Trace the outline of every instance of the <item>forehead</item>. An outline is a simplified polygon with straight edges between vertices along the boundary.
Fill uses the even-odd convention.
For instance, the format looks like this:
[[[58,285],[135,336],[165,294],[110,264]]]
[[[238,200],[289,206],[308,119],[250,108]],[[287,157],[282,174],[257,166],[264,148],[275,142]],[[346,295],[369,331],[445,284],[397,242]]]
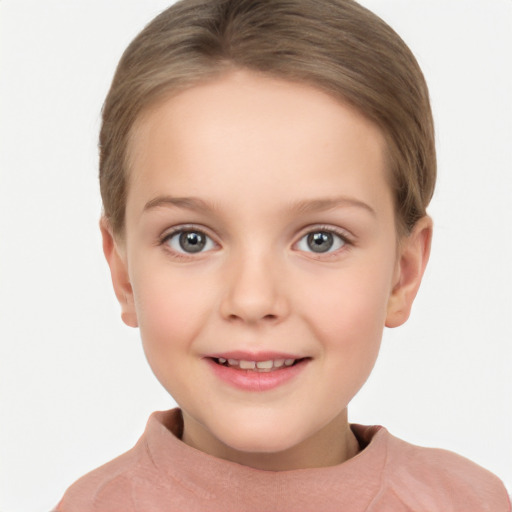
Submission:
[[[386,189],[385,140],[379,128],[353,108],[310,86],[271,78],[244,71],[237,71],[211,82],[190,88],[161,102],[143,114],[134,126],[129,149],[130,164],[129,197],[144,195],[150,199],[166,192],[176,195],[201,195],[207,190],[212,196],[229,194],[232,199],[246,202],[254,196],[253,191],[264,191],[267,199],[275,198],[303,200],[305,196],[324,197],[344,192],[368,196],[382,188]],[[339,183],[342,189],[331,191],[333,183]]]

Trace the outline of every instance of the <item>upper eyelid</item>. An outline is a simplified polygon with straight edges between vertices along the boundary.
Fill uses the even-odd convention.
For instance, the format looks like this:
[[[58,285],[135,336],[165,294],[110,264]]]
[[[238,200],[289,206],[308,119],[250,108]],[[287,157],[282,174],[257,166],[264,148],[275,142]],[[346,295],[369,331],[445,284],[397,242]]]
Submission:
[[[217,244],[219,243],[215,240],[216,236],[212,235],[210,230],[204,226],[193,224],[181,224],[176,226],[166,229],[159,238],[163,241],[179,233],[188,231],[195,232],[193,231],[202,233],[207,236],[211,239]]]
[[[304,228],[300,231],[299,240],[309,233],[320,232],[328,232],[333,233],[350,242],[355,238],[353,234],[347,229],[331,225],[315,224]]]

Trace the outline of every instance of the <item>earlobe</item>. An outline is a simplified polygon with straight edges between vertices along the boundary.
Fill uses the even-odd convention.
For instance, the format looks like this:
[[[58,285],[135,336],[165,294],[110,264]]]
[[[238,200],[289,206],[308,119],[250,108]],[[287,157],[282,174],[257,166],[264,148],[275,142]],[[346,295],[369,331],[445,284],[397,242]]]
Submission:
[[[385,326],[390,327],[397,327],[403,324],[409,317],[413,303],[419,288],[430,254],[432,234],[432,219],[426,215],[418,221],[410,235],[403,237],[401,244],[397,262],[396,273],[392,291],[389,299]]]
[[[114,237],[110,224],[106,218],[102,217],[100,220],[100,228],[102,236],[104,254],[110,269],[113,286],[117,298],[121,306],[121,317],[124,323],[131,327],[138,327],[137,317],[134,302],[133,292],[128,272],[126,258]]]

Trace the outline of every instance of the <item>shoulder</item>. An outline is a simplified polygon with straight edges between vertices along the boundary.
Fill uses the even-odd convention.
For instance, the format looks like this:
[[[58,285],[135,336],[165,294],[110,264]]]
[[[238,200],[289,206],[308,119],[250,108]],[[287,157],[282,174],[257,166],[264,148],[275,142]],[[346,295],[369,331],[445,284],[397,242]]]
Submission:
[[[510,502],[505,487],[499,478],[487,470],[466,458],[447,450],[421,447],[406,442],[387,433],[387,441],[388,445],[383,484],[408,503],[412,510],[425,509],[416,507],[421,499],[423,507],[427,506],[427,510],[452,510],[506,512],[510,512]]]
[[[127,512],[134,510],[132,498],[131,485],[135,470],[139,465],[141,447],[139,442],[135,447],[122,455],[83,476],[68,488],[54,512],[83,512],[110,511],[111,504],[116,503],[116,510]]]
[[[181,413],[178,408],[167,411],[158,411],[153,413],[148,420],[145,431],[133,448],[118,457],[85,475],[68,488],[54,512],[131,512],[136,510],[135,501],[140,500],[140,496],[152,496],[161,475],[158,466],[155,461],[155,453],[162,458],[169,458],[168,465],[173,465],[174,455],[181,443],[178,439],[182,423]]]

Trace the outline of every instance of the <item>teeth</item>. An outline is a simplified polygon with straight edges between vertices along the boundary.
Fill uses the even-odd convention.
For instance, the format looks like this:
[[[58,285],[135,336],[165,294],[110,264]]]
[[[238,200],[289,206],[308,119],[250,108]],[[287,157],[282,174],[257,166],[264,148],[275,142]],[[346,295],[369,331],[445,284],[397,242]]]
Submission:
[[[217,360],[219,364],[234,367],[238,367],[244,370],[251,370],[270,371],[273,369],[277,369],[286,366],[288,367],[293,365],[297,361],[294,359],[281,359],[262,361],[255,361],[230,359],[219,357]]]
[[[273,364],[273,361],[271,360],[267,361],[265,361],[257,362],[256,365],[258,369],[268,369],[272,368]]]

